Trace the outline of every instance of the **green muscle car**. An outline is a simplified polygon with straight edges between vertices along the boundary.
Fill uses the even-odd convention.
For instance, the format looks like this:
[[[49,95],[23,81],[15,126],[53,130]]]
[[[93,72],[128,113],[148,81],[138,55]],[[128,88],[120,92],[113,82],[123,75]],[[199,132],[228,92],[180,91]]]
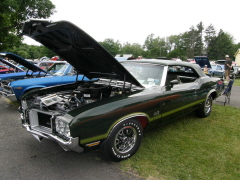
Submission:
[[[81,74],[93,81],[77,81],[77,77],[75,83],[53,86],[34,91],[24,94],[21,98],[21,105],[19,109],[23,126],[29,132],[39,140],[44,138],[56,141],[65,151],[86,152],[98,148],[109,158],[114,161],[120,161],[128,158],[136,153],[141,143],[144,132],[151,125],[155,126],[172,120],[189,113],[195,111],[197,116],[201,118],[208,116],[211,112],[212,106],[212,101],[220,95],[224,88],[224,84],[220,79],[207,76],[203,73],[199,65],[186,62],[176,61],[147,59],[122,61],[118,61],[106,50],[90,36],[72,23],[65,21],[54,22],[43,20],[31,20],[24,23],[22,34],[30,37],[41,43],[69,62],[74,67],[78,74]]]

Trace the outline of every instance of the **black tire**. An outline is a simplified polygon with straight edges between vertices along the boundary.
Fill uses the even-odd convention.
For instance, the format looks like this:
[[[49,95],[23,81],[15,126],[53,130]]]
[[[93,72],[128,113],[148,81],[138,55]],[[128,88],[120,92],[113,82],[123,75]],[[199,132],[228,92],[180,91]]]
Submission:
[[[24,92],[23,94],[31,92],[40,90],[42,88],[33,88],[31,89],[30,89]]]
[[[212,110],[212,97],[211,95],[207,97],[205,101],[200,107],[200,108],[195,111],[197,116],[197,117],[204,118],[210,115],[210,114]]]
[[[102,153],[108,158],[113,161],[117,162],[128,158],[134,155],[137,151],[141,143],[143,135],[143,130],[141,125],[137,120],[131,119],[130,120],[126,120],[116,125],[111,132],[108,138],[104,143],[101,149]]]

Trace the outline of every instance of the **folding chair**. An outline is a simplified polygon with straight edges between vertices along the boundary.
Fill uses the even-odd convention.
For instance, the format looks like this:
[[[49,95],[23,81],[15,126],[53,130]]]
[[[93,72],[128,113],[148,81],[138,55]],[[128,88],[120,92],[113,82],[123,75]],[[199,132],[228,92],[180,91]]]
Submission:
[[[233,80],[230,80],[228,84],[229,85],[225,85],[226,87],[224,91],[221,95],[224,95],[225,97],[225,101],[223,102],[225,107],[225,104],[230,102],[230,99],[232,86],[234,82]]]

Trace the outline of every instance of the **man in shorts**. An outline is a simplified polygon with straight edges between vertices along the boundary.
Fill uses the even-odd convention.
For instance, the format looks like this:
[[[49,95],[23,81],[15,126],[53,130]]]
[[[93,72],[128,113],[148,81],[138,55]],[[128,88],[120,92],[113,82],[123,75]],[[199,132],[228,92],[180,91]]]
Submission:
[[[229,78],[230,74],[230,70],[232,69],[232,62],[229,57],[229,55],[226,55],[225,58],[226,59],[225,64],[225,76],[227,81],[231,80],[230,79],[230,76]]]

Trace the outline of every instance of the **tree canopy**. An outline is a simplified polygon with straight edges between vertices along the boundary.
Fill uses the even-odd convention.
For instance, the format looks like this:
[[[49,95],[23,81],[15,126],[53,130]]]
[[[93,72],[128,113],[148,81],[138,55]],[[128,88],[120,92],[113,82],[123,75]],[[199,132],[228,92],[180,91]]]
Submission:
[[[55,5],[49,0],[1,0],[0,7],[1,11],[0,12],[0,51],[1,51],[21,45],[22,37],[18,36],[18,34],[22,27],[22,22],[27,20],[31,18],[36,18],[38,19],[43,18],[47,18],[55,12]]]

